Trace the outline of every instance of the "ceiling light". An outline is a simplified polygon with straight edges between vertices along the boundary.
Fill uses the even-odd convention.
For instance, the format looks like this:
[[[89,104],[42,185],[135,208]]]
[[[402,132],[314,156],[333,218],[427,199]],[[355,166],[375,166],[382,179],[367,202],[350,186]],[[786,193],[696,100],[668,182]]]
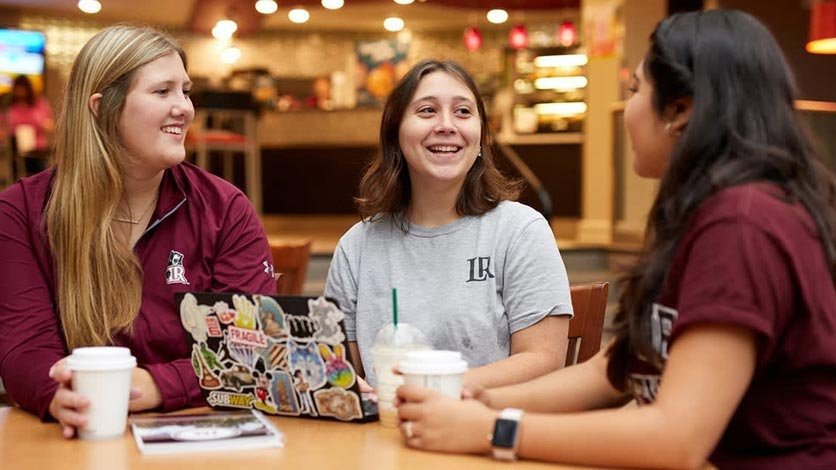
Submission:
[[[237,23],[235,21],[228,19],[220,19],[215,25],[212,30],[212,36],[220,40],[226,40],[231,38],[233,34],[237,31],[238,27]]]
[[[258,0],[255,5],[255,8],[259,13],[267,15],[275,13],[278,9],[278,5],[275,0]]]
[[[415,1],[413,0],[394,0],[395,3],[402,5],[408,5],[413,3]]]
[[[403,19],[396,17],[389,17],[384,20],[384,28],[388,31],[393,32],[397,32],[403,29],[405,25]]]
[[[489,22],[496,24],[501,24],[507,21],[509,16],[506,10],[500,9],[494,9],[487,12],[487,18]]]
[[[332,10],[336,10],[342,8],[344,5],[344,0],[321,0],[321,4],[324,8]]]
[[[310,13],[306,9],[300,8],[294,8],[288,12],[288,17],[291,22],[298,23],[303,23],[307,22],[310,18]]]
[[[98,13],[102,7],[101,3],[97,0],[79,0],[77,4],[78,8],[84,13],[93,14]]]
[[[238,47],[232,46],[227,47],[221,52],[220,57],[222,61],[227,64],[233,64],[239,60],[242,54],[241,50]]]

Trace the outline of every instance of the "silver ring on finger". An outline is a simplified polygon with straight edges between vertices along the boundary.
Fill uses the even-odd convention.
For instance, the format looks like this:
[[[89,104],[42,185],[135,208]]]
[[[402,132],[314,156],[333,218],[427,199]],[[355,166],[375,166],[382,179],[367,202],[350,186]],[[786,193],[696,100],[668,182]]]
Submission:
[[[410,439],[414,437],[413,426],[413,422],[411,421],[404,421],[403,426],[404,433],[407,439]]]

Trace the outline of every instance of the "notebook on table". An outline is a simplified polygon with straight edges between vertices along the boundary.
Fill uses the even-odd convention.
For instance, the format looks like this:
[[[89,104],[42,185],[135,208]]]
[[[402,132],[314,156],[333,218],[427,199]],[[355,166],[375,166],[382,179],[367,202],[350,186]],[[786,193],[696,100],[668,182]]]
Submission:
[[[227,293],[178,293],[175,300],[180,310],[181,321],[192,342],[191,362],[207,403],[212,407],[256,409],[268,414],[364,422],[377,419],[376,404],[361,396],[355,370],[348,357],[348,347],[343,324],[344,315],[335,301],[321,297],[248,295]]]

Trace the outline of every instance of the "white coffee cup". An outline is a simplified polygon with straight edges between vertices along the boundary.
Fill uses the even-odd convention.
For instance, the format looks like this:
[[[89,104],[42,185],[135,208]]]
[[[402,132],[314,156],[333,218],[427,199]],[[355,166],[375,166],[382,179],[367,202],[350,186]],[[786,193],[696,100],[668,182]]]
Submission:
[[[399,365],[399,369],[404,378],[405,385],[417,385],[433,389],[453,398],[460,399],[464,373],[469,369],[466,361],[462,359],[461,353],[457,351],[435,350],[409,351]]]
[[[90,405],[84,412],[88,419],[86,426],[78,430],[79,437],[83,439],[94,440],[118,437],[124,434],[126,428],[132,371],[136,364],[136,359],[131,354],[129,348],[119,347],[86,347],[74,349],[67,362],[68,369],[72,371],[72,390],[90,400]]]

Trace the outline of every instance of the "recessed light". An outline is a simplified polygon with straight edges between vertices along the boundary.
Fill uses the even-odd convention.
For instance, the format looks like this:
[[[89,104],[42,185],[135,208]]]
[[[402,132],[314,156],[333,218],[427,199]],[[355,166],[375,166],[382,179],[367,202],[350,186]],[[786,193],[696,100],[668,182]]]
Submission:
[[[507,21],[509,16],[506,10],[500,9],[493,9],[488,11],[486,16],[489,22],[496,24],[501,24]]]
[[[77,4],[78,8],[83,12],[90,14],[94,14],[99,12],[102,7],[101,3],[97,0],[79,0]]]
[[[288,17],[291,22],[298,23],[303,23],[307,22],[310,18],[310,13],[306,9],[300,8],[294,8],[288,12]]]
[[[403,29],[405,25],[404,20],[398,17],[389,17],[384,20],[384,28],[388,31],[397,32]]]
[[[258,0],[255,5],[255,9],[260,13],[266,15],[275,13],[278,9],[278,5],[275,0]]]

